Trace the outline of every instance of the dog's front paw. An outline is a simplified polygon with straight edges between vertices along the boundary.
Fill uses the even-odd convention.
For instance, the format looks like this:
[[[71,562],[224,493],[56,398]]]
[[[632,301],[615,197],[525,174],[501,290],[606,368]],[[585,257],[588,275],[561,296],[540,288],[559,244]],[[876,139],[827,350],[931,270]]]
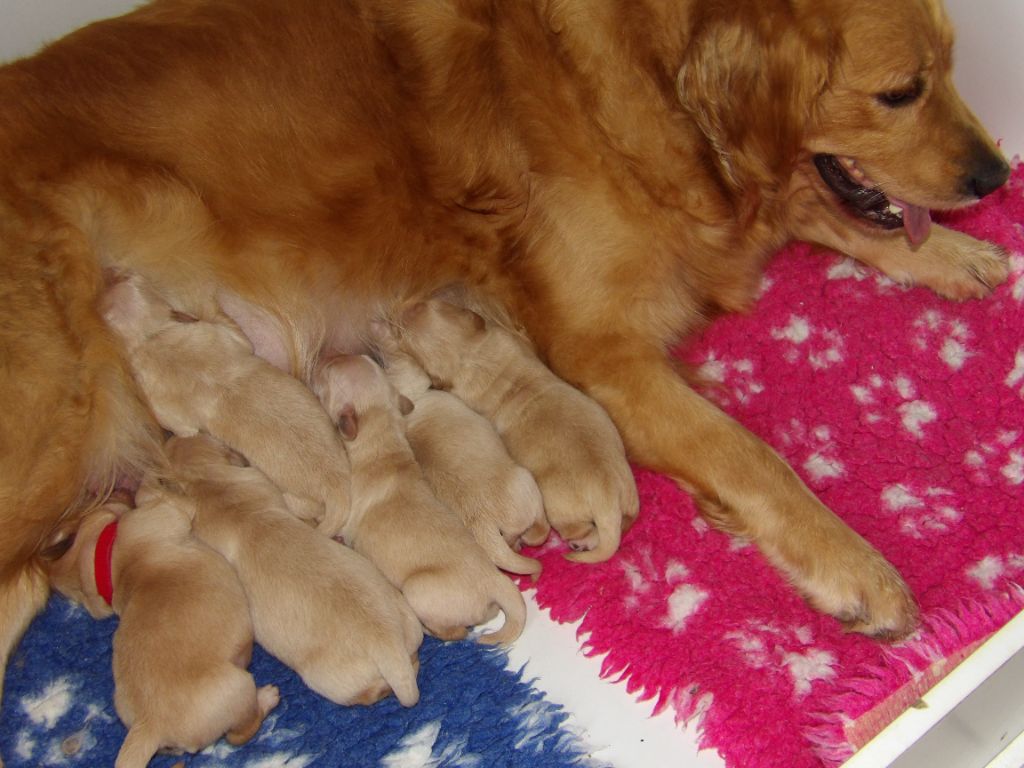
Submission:
[[[812,588],[805,591],[810,602],[819,609],[836,617],[848,630],[887,640],[897,640],[910,634],[918,625],[918,608],[909,588],[893,566],[865,542],[858,552],[848,551],[838,557]]]
[[[940,295],[955,300],[982,298],[988,295],[1009,277],[1008,253],[1001,247],[960,233],[945,231],[945,235],[937,245],[935,253],[926,255],[934,261],[926,279],[922,281]]]

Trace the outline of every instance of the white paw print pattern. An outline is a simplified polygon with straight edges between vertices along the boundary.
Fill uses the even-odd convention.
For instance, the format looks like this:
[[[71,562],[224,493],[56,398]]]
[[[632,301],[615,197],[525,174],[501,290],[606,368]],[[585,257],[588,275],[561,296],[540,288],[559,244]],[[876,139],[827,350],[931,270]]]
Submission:
[[[868,409],[864,417],[867,422],[874,423],[882,421],[885,417],[882,410],[874,410],[876,406],[883,408],[894,406],[901,425],[908,434],[919,440],[925,436],[925,427],[936,420],[938,415],[933,405],[926,401],[918,398],[916,386],[910,378],[901,374],[888,382],[880,375],[874,374],[863,383],[851,385],[851,393],[857,402]]]
[[[974,353],[970,350],[969,345],[972,335],[968,326],[961,318],[948,319],[938,310],[931,309],[924,312],[912,325],[916,331],[912,342],[920,351],[936,350],[939,357],[952,371],[960,370]]]
[[[21,707],[33,724],[42,726],[49,730],[53,729],[59,720],[65,716],[71,709],[76,692],[79,685],[69,677],[64,677],[56,680],[51,683],[37,695],[26,695],[20,702]]]
[[[1012,254],[1009,259],[1010,273],[1009,283],[1010,297],[1019,303],[1024,303],[1024,255],[1018,254]]]
[[[889,294],[896,290],[906,290],[906,288],[883,274],[862,264],[851,258],[845,257],[838,261],[830,267],[826,274],[828,280],[854,280],[858,282],[869,280],[873,282],[877,293],[882,294]]]
[[[1024,398],[1024,386],[1021,385],[1024,383],[1024,347],[1021,347],[1016,353],[1013,367],[1004,380],[1006,386],[1017,391]]]
[[[834,329],[813,326],[807,318],[793,314],[785,325],[771,329],[772,337],[789,345],[783,355],[786,361],[793,364],[805,359],[810,366],[816,370],[821,370],[835,365],[843,361],[845,344],[842,335]]]
[[[820,425],[810,428],[798,420],[794,419],[785,427],[777,430],[778,445],[784,450],[794,463],[802,467],[810,481],[820,484],[826,481],[842,477],[846,474],[846,469],[838,457],[838,451],[833,439],[833,431],[829,425]]]
[[[82,691],[85,687],[81,678],[75,675],[59,678],[47,684],[37,693],[26,693],[18,703],[33,728],[43,729],[42,741],[37,740],[40,734],[24,728],[17,735],[14,753],[27,764],[52,765],[62,765],[89,759],[82,757],[98,745],[97,739],[93,734],[93,725],[113,722],[114,718],[104,703],[84,701]],[[84,707],[84,715],[81,719],[81,727],[75,732],[60,731],[60,725],[68,725],[64,719],[77,707]]]
[[[713,351],[709,351],[705,360],[698,369],[698,375],[710,384],[706,393],[720,405],[727,406],[735,403],[746,404],[754,397],[764,392],[764,385],[754,377],[754,363],[749,359],[731,360],[721,358]]]
[[[768,623],[748,621],[745,629],[730,631],[723,636],[736,647],[747,665],[757,670],[768,669],[790,676],[795,697],[800,700],[808,694],[814,681],[832,678],[835,674],[836,657],[829,651],[814,647],[812,630],[808,627],[782,627]]]
[[[955,527],[963,517],[963,513],[951,503],[952,492],[944,488],[930,487],[918,492],[904,484],[892,484],[882,489],[881,498],[883,508],[898,517],[901,532],[913,538],[920,539],[936,534],[947,533]]]
[[[659,625],[676,633],[682,632],[692,616],[696,614],[710,595],[706,590],[689,581],[690,573],[686,565],[679,560],[672,560],[662,569],[655,565],[649,548],[639,551],[639,562],[622,561],[622,565],[630,590],[625,600],[626,607],[635,611],[641,604],[641,597],[656,589],[661,590],[670,589],[665,601],[664,613]]]
[[[1000,482],[1019,487],[1024,481],[1024,447],[1021,443],[1021,432],[1017,430],[1001,430],[989,440],[980,443],[975,447],[965,452],[963,462],[972,480],[980,485],[990,485],[994,482]]]
[[[966,569],[966,575],[984,589],[991,590],[1005,578],[1017,578],[1024,569],[1024,555],[1017,553],[1009,553],[1004,555],[993,554],[986,556]]]

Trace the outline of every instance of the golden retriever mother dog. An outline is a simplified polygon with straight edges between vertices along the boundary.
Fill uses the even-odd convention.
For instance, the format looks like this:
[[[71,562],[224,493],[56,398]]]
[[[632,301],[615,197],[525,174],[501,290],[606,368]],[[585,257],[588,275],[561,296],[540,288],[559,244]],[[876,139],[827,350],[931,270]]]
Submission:
[[[54,534],[116,482],[162,460],[153,421],[130,376],[121,348],[96,310],[107,271],[140,273],[183,313],[209,318],[219,305],[240,324],[263,357],[301,376],[319,356],[354,351],[380,308],[456,286],[472,301],[526,332],[552,370],[602,403],[618,426],[632,460],[677,478],[718,526],[751,538],[813,606],[872,636],[901,636],[916,626],[915,602],[898,574],[878,552],[820,503],[772,450],[702,398],[680,377],[665,350],[716,311],[742,310],[753,303],[766,259],[794,237],[838,249],[905,283],[917,282],[956,300],[983,296],[1008,275],[1000,249],[931,224],[927,210],[964,206],[1002,185],[1009,167],[951,85],[951,28],[938,0],[516,0],[158,0],[124,17],[95,24],[0,70],[0,398],[0,647],[5,656],[46,593],[35,559]]]

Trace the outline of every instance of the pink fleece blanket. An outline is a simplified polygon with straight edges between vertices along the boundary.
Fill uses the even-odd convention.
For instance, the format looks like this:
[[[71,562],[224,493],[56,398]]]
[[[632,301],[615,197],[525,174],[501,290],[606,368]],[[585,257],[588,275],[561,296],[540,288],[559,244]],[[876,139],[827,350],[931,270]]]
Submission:
[[[586,653],[606,655],[603,674],[622,679],[630,690],[685,719],[699,716],[703,746],[718,749],[730,767],[813,768],[840,764],[1024,604],[1024,522],[1020,504],[1024,487],[1024,168],[1018,163],[1008,186],[971,210],[947,217],[946,224],[1003,245],[1011,252],[1012,277],[988,299],[953,304],[924,289],[907,289],[833,254],[797,245],[782,253],[765,275],[763,295],[752,315],[722,318],[679,355],[717,384],[706,392],[720,406],[779,450],[823,501],[883,552],[903,574],[920,602],[923,628],[907,641],[891,646],[843,632],[837,622],[810,610],[752,546],[709,528],[685,494],[662,476],[637,470],[642,515],[614,559],[597,567],[568,564],[554,550],[543,553],[545,571],[537,586],[538,601],[559,621],[582,620],[581,636]]]

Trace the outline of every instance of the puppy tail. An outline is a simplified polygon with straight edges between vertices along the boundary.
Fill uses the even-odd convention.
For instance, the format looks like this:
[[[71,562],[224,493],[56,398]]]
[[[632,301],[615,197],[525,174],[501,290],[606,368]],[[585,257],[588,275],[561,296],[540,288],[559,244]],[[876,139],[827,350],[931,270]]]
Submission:
[[[494,564],[503,570],[513,574],[530,575],[535,581],[543,568],[539,560],[522,555],[512,550],[495,527],[486,524],[474,527],[473,533],[478,542],[488,555]]]
[[[129,730],[115,760],[115,768],[145,768],[161,746],[159,738],[143,723],[135,723]]]
[[[496,631],[482,635],[478,638],[481,643],[488,644],[505,644],[513,642],[521,635],[526,622],[526,609],[525,602],[519,589],[506,577],[499,574],[501,585],[498,591],[496,601],[505,615],[504,625]]]
[[[411,707],[418,703],[420,695],[417,682],[418,663],[415,652],[411,658],[388,660],[379,667],[382,676],[394,693],[399,702],[405,707]]]

